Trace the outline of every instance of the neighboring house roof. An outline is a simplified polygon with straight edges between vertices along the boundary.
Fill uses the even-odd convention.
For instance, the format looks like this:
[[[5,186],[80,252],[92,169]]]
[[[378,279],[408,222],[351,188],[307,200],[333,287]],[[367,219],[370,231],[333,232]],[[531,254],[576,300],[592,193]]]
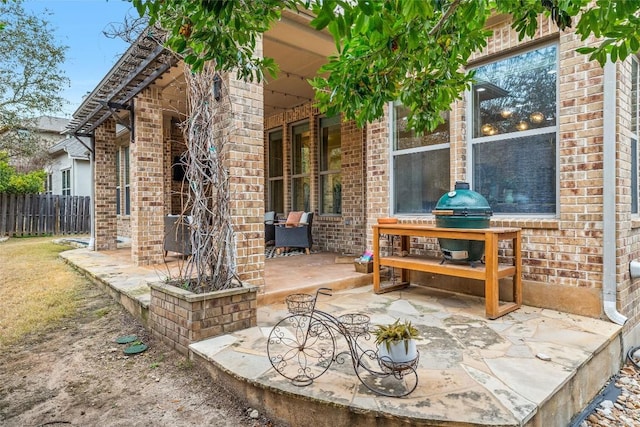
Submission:
[[[79,141],[75,138],[69,137],[60,141],[48,149],[49,154],[57,154],[62,152],[66,152],[71,158],[89,160],[89,150]],[[88,146],[90,146],[89,138],[81,137],[82,141]]]
[[[70,121],[68,118],[64,118],[49,116],[41,116],[34,119],[33,118],[32,127],[39,131],[57,133],[62,133]]]
[[[61,134],[70,122],[70,119],[66,118],[50,116],[45,115],[25,120],[17,126],[18,129],[31,129],[39,133],[48,133]],[[4,127],[0,129],[0,134],[4,133],[12,129],[16,129],[16,127]]]
[[[87,97],[73,114],[73,118],[67,127],[69,133],[81,135],[88,135],[108,118],[111,114],[110,103],[124,105],[149,85],[173,65],[177,63],[177,58],[158,41],[163,38],[165,32],[156,28],[147,28],[128,49],[110,71]],[[113,106],[114,110],[119,108]]]

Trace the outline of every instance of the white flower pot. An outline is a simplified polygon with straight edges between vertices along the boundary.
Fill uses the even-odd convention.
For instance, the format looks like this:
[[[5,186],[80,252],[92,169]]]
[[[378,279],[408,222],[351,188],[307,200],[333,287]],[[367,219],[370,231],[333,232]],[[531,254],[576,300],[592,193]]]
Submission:
[[[414,339],[392,342],[390,342],[388,350],[386,342],[378,345],[378,358],[384,362],[403,363],[411,362],[417,358],[417,352],[416,343]],[[405,348],[405,341],[408,341],[408,346]]]

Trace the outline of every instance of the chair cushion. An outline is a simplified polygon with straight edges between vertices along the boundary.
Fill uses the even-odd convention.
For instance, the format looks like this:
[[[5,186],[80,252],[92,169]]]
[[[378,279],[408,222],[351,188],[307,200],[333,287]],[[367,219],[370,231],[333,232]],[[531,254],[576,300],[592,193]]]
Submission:
[[[308,224],[308,212],[303,212],[300,218],[300,221],[298,221],[302,224]]]
[[[268,211],[270,212],[265,212],[264,216],[264,220],[265,224],[273,224],[275,219],[275,212],[273,211]]]
[[[286,225],[289,226],[296,226],[302,221],[300,221],[302,216],[304,212],[302,211],[291,211],[288,216],[286,221]]]

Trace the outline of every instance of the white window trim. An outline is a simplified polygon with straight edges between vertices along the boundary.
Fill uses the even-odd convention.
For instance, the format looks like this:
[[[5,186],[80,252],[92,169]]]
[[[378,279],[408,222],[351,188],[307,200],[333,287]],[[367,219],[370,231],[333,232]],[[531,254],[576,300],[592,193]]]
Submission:
[[[61,195],[72,195],[71,171],[71,167],[67,168],[61,169],[61,179],[62,183],[61,188]],[[68,187],[65,187],[65,173],[68,174]],[[65,190],[68,190],[69,194],[65,194]]]
[[[638,176],[640,171],[640,56],[636,55],[630,55],[630,73],[632,79],[636,79],[638,85],[635,102],[637,107],[636,110],[636,128],[635,130],[630,127],[630,134],[632,135],[629,141],[631,150],[632,146],[631,141],[635,139],[636,145],[636,152],[631,151],[631,155],[635,155],[635,161],[636,169],[631,172],[636,175],[636,188],[631,188],[631,191],[635,192],[637,208],[637,212],[633,212],[633,194],[632,197],[632,201],[629,206],[632,218],[636,219],[640,218],[640,176]],[[633,64],[635,61],[637,68],[636,75],[633,75]],[[630,113],[633,113],[632,109],[630,104]],[[633,116],[629,118],[633,121]]]
[[[325,171],[320,170],[323,158],[322,151],[322,129],[321,122],[323,118],[327,118],[325,115],[316,119],[317,121],[317,137],[318,163],[317,167],[318,173],[318,210],[320,215],[325,216],[341,217],[343,213],[338,213],[322,212],[323,207],[322,204],[322,189],[323,191],[321,177],[331,175],[340,175],[342,178],[342,165],[340,169],[329,169]],[[341,152],[341,166],[342,164],[342,127],[341,130],[341,142],[340,146]],[[341,125],[340,118],[338,125]]]
[[[283,152],[279,154],[281,154],[282,158],[282,175],[273,177],[270,176],[270,164],[266,171],[268,184],[267,191],[267,200],[269,205],[268,209],[272,210],[276,209],[272,206],[270,206],[272,197],[272,185],[274,182],[281,181],[284,191],[284,185],[285,163],[284,165],[285,153]],[[267,142],[269,150],[268,157],[268,161],[271,162],[271,135],[280,131],[282,140],[281,145],[283,150],[285,149],[284,138],[285,134],[283,128],[276,128],[278,129],[273,129],[267,132]],[[285,206],[284,199],[283,202],[283,206]]]
[[[390,177],[388,215],[400,217],[433,217],[433,213],[398,213],[394,212],[395,190],[394,159],[396,156],[448,149],[451,149],[451,130],[449,130],[449,142],[427,146],[396,150],[394,147],[396,127],[395,129],[396,117],[395,106],[401,104],[398,102],[388,102],[389,119],[388,121],[389,143],[389,158],[388,162],[389,168],[388,172]],[[449,119],[449,129],[451,129],[451,119]],[[451,150],[449,155],[451,156]]]
[[[290,162],[290,168],[291,172],[289,185],[290,191],[289,197],[291,205],[292,210],[299,208],[294,206],[295,202],[293,196],[294,198],[294,191],[293,191],[295,179],[302,178],[304,181],[304,178],[309,178],[310,186],[312,181],[311,174],[311,159],[311,151],[313,144],[313,140],[310,141],[309,160],[309,164],[310,168],[309,172],[305,173],[298,174],[294,174],[294,128],[303,125],[307,125],[309,134],[311,140],[311,124],[309,120],[310,119],[306,119],[295,123],[290,124],[290,151],[291,155]],[[310,198],[309,203],[311,204],[312,200]],[[304,206],[300,209],[304,210]]]

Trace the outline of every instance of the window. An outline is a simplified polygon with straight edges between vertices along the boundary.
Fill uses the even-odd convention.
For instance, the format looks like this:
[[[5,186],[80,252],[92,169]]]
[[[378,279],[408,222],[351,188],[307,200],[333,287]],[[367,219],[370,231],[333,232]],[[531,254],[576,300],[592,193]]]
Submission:
[[[125,197],[125,215],[130,215],[130,159],[129,157],[130,151],[128,146],[123,148],[125,163],[124,161],[125,176],[124,174]]]
[[[130,171],[129,146],[123,147],[117,150],[116,155],[116,214],[119,215],[123,214],[122,209],[122,188],[124,188],[124,215],[130,215],[130,176],[129,178]],[[124,174],[121,173],[121,161],[124,161]]]
[[[319,146],[320,150],[319,157],[320,214],[341,214],[341,201],[342,195],[341,172],[341,131],[340,116],[329,118],[321,118],[319,125],[320,134],[319,139]]]
[[[631,141],[631,169],[632,173],[631,178],[631,188],[632,202],[631,210],[633,214],[638,214],[638,200],[639,196],[638,179],[639,172],[638,167],[638,148],[639,128],[638,124],[640,123],[639,116],[640,109],[639,108],[640,102],[639,97],[640,73],[639,60],[637,56],[632,56],[631,63],[631,104],[630,108],[631,112],[631,130],[633,135]]]
[[[53,194],[53,175],[52,173],[48,173],[46,178],[45,187],[45,194]]]
[[[267,185],[268,197],[268,210],[280,213],[284,213],[284,181],[283,142],[283,132],[281,130],[268,133],[268,181]]]
[[[71,195],[71,171],[70,169],[66,169],[61,171],[62,181],[62,195]]]
[[[120,163],[120,150],[117,150],[115,158],[116,180],[116,214],[119,215],[121,214],[121,194]]]
[[[495,213],[516,214],[552,214],[556,212],[556,175],[557,151],[556,147],[557,125],[557,46],[551,45],[526,52],[475,68],[475,81],[471,90],[472,122],[471,126],[472,166],[474,189],[486,198]]]
[[[297,211],[309,211],[310,207],[310,145],[311,143],[309,125],[308,123],[292,126],[292,189],[292,210]]]
[[[450,171],[449,118],[448,112],[444,113],[445,122],[436,128],[433,132],[419,136],[407,126],[408,109],[397,102],[392,109],[392,130],[393,196],[393,212],[397,214],[430,214],[435,207],[440,197],[450,190]]]

